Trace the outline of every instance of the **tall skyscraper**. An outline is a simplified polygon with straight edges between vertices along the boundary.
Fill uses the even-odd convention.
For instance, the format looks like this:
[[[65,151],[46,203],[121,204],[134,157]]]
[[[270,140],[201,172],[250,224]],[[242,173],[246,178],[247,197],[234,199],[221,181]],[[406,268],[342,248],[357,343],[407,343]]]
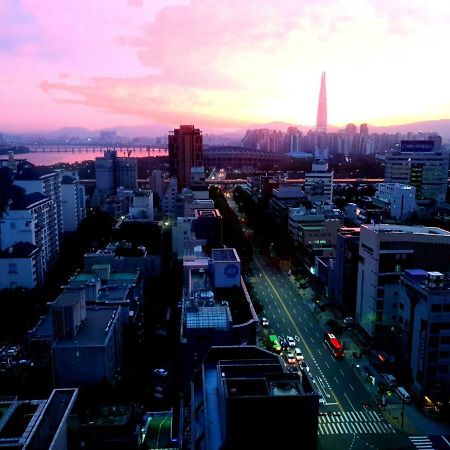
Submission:
[[[320,89],[318,106],[316,128],[316,132],[322,132],[327,133],[327,108],[326,85],[326,73],[322,72]]]
[[[203,141],[202,132],[191,125],[180,125],[180,128],[170,132],[168,139],[169,159],[171,176],[177,176],[178,182],[178,191],[188,186],[191,175],[191,167],[200,167],[203,165],[202,160],[202,153]]]

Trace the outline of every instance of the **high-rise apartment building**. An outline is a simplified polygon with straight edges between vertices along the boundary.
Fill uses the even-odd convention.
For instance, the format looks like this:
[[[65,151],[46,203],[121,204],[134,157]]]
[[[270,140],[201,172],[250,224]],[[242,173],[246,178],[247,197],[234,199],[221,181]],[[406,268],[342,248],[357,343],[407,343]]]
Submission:
[[[385,183],[399,183],[416,187],[416,199],[418,203],[425,202],[432,200],[441,201],[445,201],[447,191],[449,156],[438,147],[435,140],[428,140],[418,141],[404,140],[395,148],[387,152],[385,163]]]
[[[104,152],[104,157],[99,157],[95,159],[95,168],[96,186],[96,190],[105,194],[113,194],[116,186],[115,181],[115,167],[116,151],[108,150]]]
[[[419,268],[428,271],[450,272],[450,232],[436,227],[411,226],[384,224],[362,225],[360,231],[358,277],[356,307],[356,319],[369,336],[374,337],[382,333],[385,328],[395,325],[394,310],[398,301],[398,281],[405,270]]]
[[[56,216],[58,232],[60,238],[64,230],[63,227],[62,201],[61,192],[61,175],[59,172],[55,172],[41,175],[32,167],[27,167],[15,175],[14,184],[23,188],[27,194],[38,192],[48,197],[52,201],[54,210],[56,211]]]
[[[75,178],[68,175],[63,175],[61,187],[63,220],[63,228],[64,232],[71,232],[76,231],[80,223],[86,216],[86,200],[85,187]]]
[[[318,106],[316,127],[316,131],[326,133],[327,131],[327,106],[326,83],[326,73],[322,71],[319,97]]]
[[[117,157],[115,160],[115,174],[116,188],[120,187],[124,187],[126,189],[138,189],[137,174],[137,158],[129,157]]]
[[[30,194],[17,195],[14,199],[10,199],[0,221],[1,251],[6,249],[17,243],[24,242],[28,242],[40,248],[40,266],[44,274],[56,260],[59,253],[59,244],[57,220],[57,212],[52,201],[49,198],[38,192]]]
[[[127,157],[117,157],[117,152],[114,150],[106,150],[103,157],[96,158],[95,162],[96,178],[96,188],[97,192],[108,195],[114,194],[118,187],[123,187],[126,189],[137,189],[137,158]]]
[[[199,167],[203,166],[202,157],[203,159],[203,141],[202,132],[191,125],[181,125],[180,128],[174,130],[169,134],[168,139],[169,159],[171,176],[176,176],[178,180],[178,189],[179,191],[188,186],[190,180],[192,167]]]

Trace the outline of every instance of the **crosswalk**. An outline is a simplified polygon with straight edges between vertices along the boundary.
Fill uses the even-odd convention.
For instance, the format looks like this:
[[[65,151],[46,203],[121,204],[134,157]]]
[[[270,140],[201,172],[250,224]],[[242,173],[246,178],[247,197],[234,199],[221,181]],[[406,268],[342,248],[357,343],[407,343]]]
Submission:
[[[420,450],[442,450],[450,448],[450,438],[448,435],[442,436],[437,435],[433,436],[409,436],[412,445],[416,448]]]
[[[344,412],[338,415],[323,415],[319,416],[318,435],[333,434],[382,434],[395,433],[395,429],[378,414],[374,411],[361,411],[359,412]]]

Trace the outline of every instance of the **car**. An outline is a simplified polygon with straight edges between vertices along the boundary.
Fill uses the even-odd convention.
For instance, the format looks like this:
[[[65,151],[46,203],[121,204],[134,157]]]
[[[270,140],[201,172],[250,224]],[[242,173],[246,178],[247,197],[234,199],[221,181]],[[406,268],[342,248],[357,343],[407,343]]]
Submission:
[[[286,354],[286,358],[289,364],[295,364],[296,360],[296,359],[293,353],[291,352],[287,352]]]
[[[304,371],[309,372],[310,370],[310,369],[307,363],[303,360],[300,364],[300,366]]]
[[[324,404],[326,403],[324,398],[322,394],[321,393],[317,394],[319,395],[319,402],[320,404]]]
[[[290,337],[292,336],[287,336],[287,339],[289,347],[295,347],[296,345],[294,338]]]
[[[299,362],[303,361],[304,358],[302,353],[300,349],[299,348],[295,348],[295,353],[297,361]]]
[[[156,368],[158,369],[154,369],[153,374],[159,377],[166,377],[170,374],[169,373],[166,369],[162,368]]]
[[[261,324],[263,327],[267,327],[269,326],[269,322],[267,318],[263,317],[261,320]]]
[[[282,347],[282,349],[286,350],[287,349],[289,348],[289,344],[287,340],[286,339],[282,339],[280,342],[280,343]]]
[[[397,381],[394,375],[385,373],[380,374],[380,375],[383,381],[390,387],[397,387],[398,385]]]

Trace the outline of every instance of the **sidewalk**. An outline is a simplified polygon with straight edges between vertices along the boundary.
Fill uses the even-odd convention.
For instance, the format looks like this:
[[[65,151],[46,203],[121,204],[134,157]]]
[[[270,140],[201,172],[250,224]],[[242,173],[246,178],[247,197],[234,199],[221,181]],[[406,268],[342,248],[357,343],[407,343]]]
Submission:
[[[450,426],[446,424],[434,421],[425,416],[422,412],[413,405],[405,405],[403,427],[401,418],[402,406],[400,399],[392,398],[385,409],[378,409],[378,403],[380,399],[378,388],[369,381],[368,374],[373,374],[378,381],[380,375],[371,365],[367,357],[354,358],[353,354],[364,354],[363,342],[353,330],[349,329],[344,329],[340,337],[346,350],[346,354],[345,358],[353,368],[354,372],[371,397],[376,410],[380,412],[387,421],[396,429],[410,435],[441,435],[450,433]],[[326,329],[328,320],[333,320],[342,321],[343,317],[338,311],[332,308],[327,308],[323,311],[319,312],[317,308],[313,303],[315,295],[311,288],[298,290],[304,301],[314,314],[318,322]],[[291,282],[297,287],[294,277],[290,276]]]

